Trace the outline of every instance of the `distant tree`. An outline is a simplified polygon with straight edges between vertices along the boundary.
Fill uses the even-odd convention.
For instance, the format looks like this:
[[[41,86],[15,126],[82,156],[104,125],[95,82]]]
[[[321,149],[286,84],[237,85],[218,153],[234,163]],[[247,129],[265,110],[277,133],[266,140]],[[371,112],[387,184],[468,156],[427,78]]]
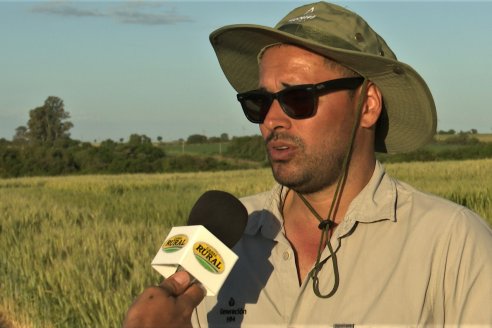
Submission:
[[[29,140],[41,143],[52,143],[56,140],[70,137],[69,131],[74,125],[70,122],[66,120],[70,118],[70,113],[65,111],[63,100],[54,96],[50,96],[45,101],[43,105],[31,110],[29,114],[30,116],[28,123],[28,132]]]
[[[104,147],[113,149],[114,148],[115,148],[117,144],[112,140],[111,139],[107,139],[105,140],[100,143],[100,147]]]
[[[208,139],[207,138],[206,136],[197,134],[193,134],[195,135],[190,135],[187,140],[187,143],[193,144],[194,143],[206,143]]]
[[[229,141],[229,137],[227,133],[222,133],[220,136],[221,141],[225,142],[228,141]]]
[[[25,126],[20,126],[16,128],[14,138],[13,136],[13,141],[18,142],[24,142],[28,141],[28,128]]]
[[[159,143],[161,143],[163,139],[162,136],[158,136],[157,139]]]
[[[0,177],[6,178],[7,177],[16,177],[22,175],[22,170],[23,166],[21,152],[20,147],[9,147],[6,145],[10,144],[4,139],[0,139]]]
[[[118,173],[157,172],[162,170],[162,161],[165,157],[165,153],[163,149],[155,146],[152,143],[152,139],[145,135],[134,134],[130,135],[128,143],[118,145],[113,152],[111,164],[107,168],[110,173]]]
[[[444,140],[444,143],[448,144],[467,145],[474,144],[478,144],[480,141],[475,137],[470,136],[470,134],[466,132],[461,131],[458,134],[451,136]]]
[[[478,134],[478,133],[477,129],[471,129],[470,132],[472,134]]]
[[[451,129],[447,131],[441,130],[438,131],[438,134],[448,135],[452,135],[456,134],[456,131],[453,129]]]
[[[128,144],[134,146],[149,144],[151,144],[151,138],[145,135],[132,134],[129,138]]]
[[[224,155],[235,158],[250,160],[261,162],[265,162],[267,157],[266,149],[263,138],[258,135],[250,136],[234,137],[231,142]]]

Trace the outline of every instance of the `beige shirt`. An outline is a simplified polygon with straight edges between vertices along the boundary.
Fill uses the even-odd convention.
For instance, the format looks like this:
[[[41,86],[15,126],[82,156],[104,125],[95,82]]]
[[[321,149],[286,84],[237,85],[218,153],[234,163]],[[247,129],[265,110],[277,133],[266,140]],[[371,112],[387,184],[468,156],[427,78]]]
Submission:
[[[271,191],[242,199],[250,214],[245,234],[234,249],[240,258],[217,297],[207,297],[198,307],[193,318],[196,327],[312,327],[391,326],[406,327],[477,326],[492,327],[492,231],[482,219],[468,209],[438,197],[420,192],[411,187],[388,176],[378,162],[375,171],[369,183],[352,202],[343,221],[335,231],[331,240],[338,262],[339,286],[334,296],[323,300],[314,294],[312,281],[309,277],[299,286],[293,250],[284,234],[282,216],[279,210],[281,187],[277,186]],[[328,260],[319,275],[321,293],[326,294],[331,290],[334,280],[332,261]],[[322,258],[328,257],[330,252],[326,248]]]

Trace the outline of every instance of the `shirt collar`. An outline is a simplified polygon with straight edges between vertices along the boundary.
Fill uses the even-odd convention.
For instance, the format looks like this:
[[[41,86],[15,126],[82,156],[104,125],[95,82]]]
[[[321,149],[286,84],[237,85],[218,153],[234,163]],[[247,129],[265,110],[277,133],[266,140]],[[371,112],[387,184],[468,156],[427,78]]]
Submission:
[[[397,195],[395,182],[386,173],[382,164],[378,161],[376,161],[374,172],[369,182],[357,196],[352,200],[344,219],[335,233],[340,237],[346,234],[353,226],[357,222],[367,223],[387,220],[396,221],[396,205]],[[260,207],[252,208],[253,212],[250,211],[250,219],[245,230],[245,234],[254,235],[260,232],[266,238],[275,239],[281,229],[283,222],[283,217],[281,213],[282,201],[285,199],[288,189],[277,184],[273,189],[268,192],[263,193],[258,199],[263,202]],[[244,204],[248,207],[247,199]]]
[[[375,169],[371,178],[367,185],[363,189],[352,201],[343,220],[348,220],[352,219],[361,222],[369,223],[384,220],[388,220],[395,221],[396,211],[396,202],[397,198],[396,185],[393,179],[387,175],[382,164],[378,161],[376,161]]]

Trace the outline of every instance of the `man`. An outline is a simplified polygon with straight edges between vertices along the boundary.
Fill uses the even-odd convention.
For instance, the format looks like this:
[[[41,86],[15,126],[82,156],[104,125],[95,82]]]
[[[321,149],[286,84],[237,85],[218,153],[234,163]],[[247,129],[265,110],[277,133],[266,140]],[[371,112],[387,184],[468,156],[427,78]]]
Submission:
[[[294,9],[274,28],[252,25],[227,26],[212,33],[210,37],[225,75],[239,93],[238,98],[248,119],[258,124],[266,143],[273,174],[279,185],[271,191],[242,199],[250,214],[244,235],[235,248],[239,260],[217,297],[206,297],[198,284],[190,284],[190,277],[182,271],[165,280],[160,286],[147,289],[135,302],[127,314],[126,326],[270,327],[339,326],[492,326],[492,232],[478,216],[465,208],[434,196],[422,193],[388,176],[375,158],[375,151],[395,153],[414,150],[427,142],[435,134],[436,118],[434,102],[425,82],[411,67],[398,61],[386,43],[357,15],[336,5],[321,2]]]

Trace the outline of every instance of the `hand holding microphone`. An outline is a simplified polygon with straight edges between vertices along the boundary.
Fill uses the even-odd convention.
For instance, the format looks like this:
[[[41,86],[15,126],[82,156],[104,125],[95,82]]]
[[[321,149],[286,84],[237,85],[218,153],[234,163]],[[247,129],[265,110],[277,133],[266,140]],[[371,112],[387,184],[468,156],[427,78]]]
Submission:
[[[155,328],[159,327],[174,328],[187,328],[192,327],[191,322],[191,316],[194,309],[203,299],[206,293],[201,284],[192,282],[192,278],[186,271],[180,271],[167,278],[158,286],[147,288],[134,302],[127,313],[123,325],[124,328]]]
[[[191,315],[194,309],[201,301],[206,294],[212,295],[217,293],[238,257],[229,248],[233,247],[241,237],[247,222],[247,211],[239,200],[230,194],[220,191],[207,191],[198,200],[192,209],[188,221],[188,227],[173,227],[151,265],[167,278],[157,287],[151,287],[147,289],[138,297],[130,308],[125,319],[124,327],[191,327]],[[184,271],[182,269],[191,271],[192,275]],[[202,283],[194,283],[195,279]]]

